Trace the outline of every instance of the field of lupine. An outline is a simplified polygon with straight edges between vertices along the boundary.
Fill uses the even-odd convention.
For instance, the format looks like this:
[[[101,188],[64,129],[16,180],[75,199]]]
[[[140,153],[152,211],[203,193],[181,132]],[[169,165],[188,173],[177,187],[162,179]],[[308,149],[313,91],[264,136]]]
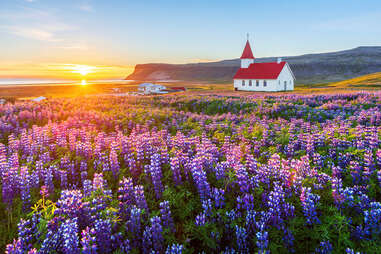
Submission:
[[[100,97],[69,99],[52,99],[38,103],[28,102],[0,105],[0,175],[1,192],[0,209],[0,252],[12,253],[271,253],[379,253],[381,246],[381,92],[369,93],[310,95],[272,95],[248,94],[240,96],[208,95],[145,97]]]

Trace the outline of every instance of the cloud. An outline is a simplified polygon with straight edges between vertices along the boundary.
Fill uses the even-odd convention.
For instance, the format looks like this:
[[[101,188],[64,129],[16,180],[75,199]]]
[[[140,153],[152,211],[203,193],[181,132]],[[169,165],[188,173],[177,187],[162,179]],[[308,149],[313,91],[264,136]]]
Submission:
[[[90,4],[87,2],[80,4],[78,7],[80,10],[88,12],[94,12],[94,7]]]
[[[30,2],[35,2],[35,0],[26,0],[24,1],[29,2],[32,3]]]
[[[89,48],[87,44],[82,42],[74,42],[72,43],[66,43],[62,45],[54,46],[54,48],[62,49],[67,50],[88,50]]]
[[[55,14],[55,10],[47,9],[41,9],[25,7],[15,11],[4,11],[0,13],[0,18],[7,21],[8,25],[0,26],[0,30],[4,31],[11,34],[30,39],[45,41],[50,42],[57,42],[64,41],[61,34],[64,31],[75,30],[76,28],[60,21]]]
[[[17,35],[26,38],[44,41],[55,42],[61,41],[61,39],[56,38],[56,36],[51,32],[43,29],[31,27],[13,26],[7,26],[3,28],[9,33]]]

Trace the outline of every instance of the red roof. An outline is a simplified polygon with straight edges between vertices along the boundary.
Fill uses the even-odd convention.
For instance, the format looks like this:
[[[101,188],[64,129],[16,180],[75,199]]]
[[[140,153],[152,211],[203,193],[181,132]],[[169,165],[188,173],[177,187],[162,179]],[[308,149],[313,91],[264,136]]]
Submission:
[[[247,40],[244,50],[242,54],[241,59],[254,59],[254,58],[250,45],[249,41]]]
[[[233,78],[234,79],[277,79],[279,75],[286,63],[285,61],[279,63],[275,62],[265,63],[254,63],[250,64],[248,68],[240,68],[237,72]]]
[[[184,87],[171,87],[172,90],[181,90],[185,91],[187,89]]]

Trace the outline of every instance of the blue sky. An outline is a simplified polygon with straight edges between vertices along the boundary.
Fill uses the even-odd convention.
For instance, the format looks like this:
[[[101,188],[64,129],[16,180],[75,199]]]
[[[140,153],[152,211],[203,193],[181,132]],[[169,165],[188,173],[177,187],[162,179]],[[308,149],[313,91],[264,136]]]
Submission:
[[[381,33],[379,27],[381,19],[381,2],[373,0],[290,1],[280,0],[267,1],[245,0],[229,1],[221,0],[197,1],[145,0],[138,1],[124,0],[68,0],[64,1],[44,0],[0,0],[0,64],[10,67],[18,65],[53,63],[65,64],[80,64],[114,66],[124,67],[147,62],[160,62],[179,63],[228,59],[239,57],[245,43],[246,33],[250,33],[250,39],[255,57],[286,55],[296,55],[308,53],[340,50],[367,45],[381,45]]]

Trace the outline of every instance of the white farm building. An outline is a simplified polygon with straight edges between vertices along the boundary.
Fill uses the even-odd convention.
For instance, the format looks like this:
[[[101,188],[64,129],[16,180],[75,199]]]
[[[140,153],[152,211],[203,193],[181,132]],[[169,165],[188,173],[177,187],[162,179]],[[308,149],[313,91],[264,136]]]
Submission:
[[[253,60],[255,59],[252,52],[248,39],[241,57],[241,67],[233,77],[235,90],[254,91],[287,91],[294,90],[294,86],[295,78],[290,67],[288,63],[279,59],[277,62],[258,63]]]
[[[148,83],[143,83],[138,86],[138,91],[145,94],[160,93],[166,93],[166,91],[163,91],[167,88],[165,86],[156,84]]]

